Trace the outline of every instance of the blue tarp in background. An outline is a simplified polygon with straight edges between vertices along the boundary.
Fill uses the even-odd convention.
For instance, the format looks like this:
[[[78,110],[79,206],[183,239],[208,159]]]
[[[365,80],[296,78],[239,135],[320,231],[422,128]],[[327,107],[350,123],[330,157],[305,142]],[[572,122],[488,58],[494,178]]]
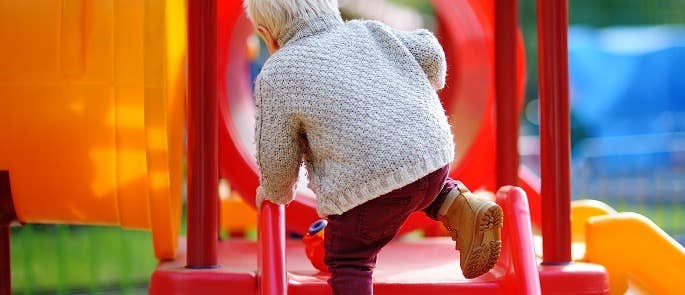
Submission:
[[[671,200],[683,201],[680,197],[685,191],[685,27],[662,26],[642,27],[618,27],[599,29],[576,26],[569,31],[569,65],[571,84],[571,103],[575,127],[582,130],[583,136],[573,148],[574,195],[593,195],[600,194],[608,198],[619,198],[626,201],[653,202]]]
[[[586,27],[574,26],[569,31],[569,54],[572,109],[585,129],[587,135],[593,137],[625,135],[681,132],[685,131],[685,27],[660,26],[654,27],[617,27],[597,30]]]

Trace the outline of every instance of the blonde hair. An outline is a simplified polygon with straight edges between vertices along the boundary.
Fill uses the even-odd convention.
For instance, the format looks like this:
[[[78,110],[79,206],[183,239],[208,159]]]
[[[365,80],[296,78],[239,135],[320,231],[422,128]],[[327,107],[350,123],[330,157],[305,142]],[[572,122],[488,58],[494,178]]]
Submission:
[[[245,0],[244,5],[248,18],[252,21],[255,26],[265,26],[276,38],[280,38],[285,27],[292,22],[305,18],[316,17],[327,14],[339,14],[338,4],[338,0]]]

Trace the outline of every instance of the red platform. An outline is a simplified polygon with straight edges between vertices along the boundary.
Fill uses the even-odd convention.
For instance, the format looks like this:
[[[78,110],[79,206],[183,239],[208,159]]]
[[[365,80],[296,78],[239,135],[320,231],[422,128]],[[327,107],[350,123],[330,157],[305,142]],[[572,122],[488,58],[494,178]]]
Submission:
[[[446,294],[458,290],[464,294],[493,294],[502,292],[500,281],[504,271],[495,271],[475,280],[466,280],[461,273],[459,266],[459,253],[454,250],[454,243],[448,238],[433,238],[418,242],[393,242],[379,254],[377,268],[374,274],[375,290],[376,294],[417,294],[428,291],[432,294]],[[233,294],[254,294],[257,290],[256,272],[257,268],[257,242],[235,239],[221,242],[218,248],[221,268],[213,270],[185,270],[185,253],[181,253],[176,261],[161,262],[151,279],[150,294],[222,294],[226,292]],[[328,275],[320,272],[313,268],[305,255],[303,242],[296,240],[288,240],[286,249],[289,285],[287,294],[331,294],[327,284]]]
[[[506,271],[501,264],[489,273],[474,280],[468,280],[464,278],[459,267],[459,253],[453,250],[454,244],[449,238],[432,238],[417,242],[395,241],[382,251],[378,259],[378,266],[374,274],[374,290],[377,294],[513,294],[517,292],[508,288]],[[257,249],[256,242],[238,239],[220,242],[218,247],[220,268],[211,270],[189,270],[184,268],[186,256],[183,251],[175,261],[160,263],[153,275],[150,284],[150,294],[257,294]],[[600,265],[578,263],[562,266],[539,266],[540,278],[543,294],[608,294],[608,285],[604,268]],[[320,272],[313,268],[305,256],[303,243],[291,239],[287,244],[288,294],[331,294],[327,284],[328,275]]]
[[[430,238],[419,241],[394,241],[380,252],[374,276],[374,290],[376,294],[492,294],[538,294],[541,290],[545,294],[607,294],[609,290],[606,272],[602,266],[589,264],[571,264],[556,266],[538,266],[534,253],[528,205],[523,190],[506,186],[498,194],[498,202],[503,206],[506,222],[503,231],[503,243],[502,254],[495,268],[488,273],[474,280],[468,280],[464,278],[459,267],[459,253],[454,250],[454,243],[448,238]],[[220,269],[191,270],[186,269],[185,241],[180,243],[182,249],[176,260],[160,263],[150,280],[150,294],[256,294],[258,290],[258,242],[237,239],[220,242],[217,249]],[[314,269],[306,258],[303,242],[289,239],[286,243],[287,277],[287,294],[331,294],[326,282],[328,276]]]

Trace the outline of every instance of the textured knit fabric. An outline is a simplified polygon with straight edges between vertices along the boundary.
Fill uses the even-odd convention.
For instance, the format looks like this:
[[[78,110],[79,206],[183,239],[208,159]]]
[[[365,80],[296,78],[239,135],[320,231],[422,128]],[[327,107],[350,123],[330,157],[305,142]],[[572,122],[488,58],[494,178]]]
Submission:
[[[255,83],[255,92],[257,108],[256,141],[261,184],[257,191],[258,205],[264,199],[283,204],[292,200],[299,167],[303,162],[307,169],[310,187],[317,195],[319,216],[340,214],[374,198],[406,185],[442,167],[454,159],[454,146],[449,124],[435,90],[444,87],[446,66],[444,52],[433,34],[425,30],[403,33],[376,21],[355,21],[343,22],[339,15],[325,15],[313,18],[298,20],[288,26],[279,42],[283,47],[268,59]]]

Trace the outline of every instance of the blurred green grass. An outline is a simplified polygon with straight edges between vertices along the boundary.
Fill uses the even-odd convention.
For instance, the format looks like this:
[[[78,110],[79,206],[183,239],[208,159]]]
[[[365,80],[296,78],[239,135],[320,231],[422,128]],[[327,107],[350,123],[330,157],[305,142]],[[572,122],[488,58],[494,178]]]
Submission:
[[[434,9],[430,1],[420,0],[393,0],[389,1],[391,2],[408,7],[414,9],[423,14],[432,14],[434,10]]]
[[[145,287],[157,262],[153,253],[151,237],[149,232],[122,230],[118,228],[94,226],[38,225],[27,225],[12,229],[11,246],[12,285],[14,294],[60,294],[83,293],[97,294],[109,290],[116,290],[115,294],[130,294],[145,293]]]
[[[636,212],[650,219],[662,229],[670,235],[683,242],[681,239],[685,238],[685,224],[683,219],[685,215],[683,211],[683,204],[675,203],[670,204],[666,203],[646,204],[641,204],[619,202],[613,206],[618,212]]]

